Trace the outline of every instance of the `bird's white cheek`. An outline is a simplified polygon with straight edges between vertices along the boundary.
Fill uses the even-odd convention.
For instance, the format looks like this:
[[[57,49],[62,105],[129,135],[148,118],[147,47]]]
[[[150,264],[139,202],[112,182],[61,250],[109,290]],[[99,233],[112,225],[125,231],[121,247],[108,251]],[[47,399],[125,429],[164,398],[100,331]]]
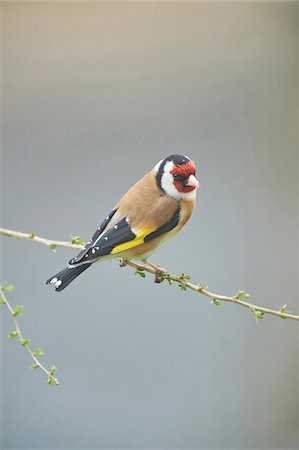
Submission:
[[[167,173],[164,173],[161,180],[161,185],[163,189],[167,195],[174,198],[179,199],[181,198],[180,194],[173,184],[173,178],[171,174]]]

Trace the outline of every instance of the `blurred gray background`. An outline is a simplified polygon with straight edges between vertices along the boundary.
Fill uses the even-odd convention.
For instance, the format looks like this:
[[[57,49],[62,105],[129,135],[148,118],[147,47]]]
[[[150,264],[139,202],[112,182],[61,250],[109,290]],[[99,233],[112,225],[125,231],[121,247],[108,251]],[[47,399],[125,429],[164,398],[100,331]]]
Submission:
[[[174,274],[189,273],[195,282],[207,284],[215,293],[234,294],[239,288],[250,292],[253,303],[277,308],[287,302],[289,310],[298,312],[296,284],[297,183],[297,3],[2,3],[3,57],[3,226],[62,240],[74,233],[87,240],[118,198],[160,159],[172,153],[184,153],[196,160],[201,188],[195,213],[183,232],[151,258]],[[29,357],[17,342],[5,339],[12,326],[11,319],[2,307],[2,449],[158,448],[165,449],[239,448],[285,449],[298,448],[298,323],[267,316],[258,326],[249,310],[225,303],[218,309],[204,297],[137,277],[130,268],[120,269],[116,262],[94,266],[58,295],[44,281],[64,266],[75,252],[61,249],[55,254],[41,245],[1,237],[4,266],[2,277],[17,286],[9,298],[13,304],[24,304],[25,316],[20,319],[24,335],[46,351],[42,359],[47,366],[57,364],[61,387],[49,387],[42,372],[31,373]]]

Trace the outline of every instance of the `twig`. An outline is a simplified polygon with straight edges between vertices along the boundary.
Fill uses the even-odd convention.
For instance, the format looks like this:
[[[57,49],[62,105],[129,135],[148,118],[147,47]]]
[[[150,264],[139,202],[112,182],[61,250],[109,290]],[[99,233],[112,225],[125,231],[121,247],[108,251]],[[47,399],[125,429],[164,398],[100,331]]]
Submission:
[[[0,234],[17,239],[24,239],[41,244],[45,245],[52,249],[54,249],[57,247],[71,248],[78,249],[82,249],[82,246],[77,244],[70,241],[64,241],[66,242],[51,240],[47,239],[36,236],[35,232],[27,233],[19,232],[17,231],[0,228]]]
[[[44,372],[45,372],[48,378],[48,383],[51,384],[59,385],[59,381],[54,375],[56,369],[53,367],[49,370],[46,369],[37,357],[37,353],[41,355],[43,353],[39,348],[39,351],[33,351],[29,346],[29,339],[24,339],[23,335],[20,328],[16,316],[19,314],[17,309],[14,310],[8,301],[4,293],[5,286],[0,286],[0,302],[6,306],[10,314],[11,314],[14,325],[15,331],[11,333],[7,336],[13,338],[17,337],[19,341],[22,345],[27,351],[31,357],[33,359],[34,363],[31,368],[35,369],[40,368]]]
[[[299,316],[291,314],[288,312],[284,312],[263,307],[241,300],[239,296],[244,294],[242,292],[230,297],[213,293],[209,291],[203,286],[194,284],[186,280],[184,274],[180,277],[174,276],[166,273],[161,277],[167,280],[178,283],[180,285],[197,292],[209,298],[213,301],[221,301],[233,303],[250,309],[253,313],[257,312],[261,312],[265,314],[273,315],[279,317],[283,319],[290,319],[294,320],[299,321]],[[147,272],[155,275],[155,270],[150,267],[136,263],[132,261],[128,260],[126,264],[134,268],[136,271]],[[249,297],[246,293],[245,295]]]
[[[189,277],[183,274],[180,277],[171,275],[167,273],[162,273],[161,279],[165,279],[171,283],[177,283],[184,290],[190,289],[209,298],[213,302],[218,305],[222,302],[230,302],[249,309],[255,316],[257,320],[263,319],[264,314],[272,315],[284,319],[289,319],[299,321],[299,316],[292,314],[286,310],[286,305],[284,305],[278,310],[274,310],[256,305],[243,300],[250,296],[241,291],[233,296],[228,296],[215,294],[209,291],[203,286],[194,284],[189,281]],[[0,228],[0,233],[8,237],[13,237],[19,239],[26,239],[49,246],[49,248],[62,247],[78,249],[82,250],[84,246],[76,243],[50,240],[36,236],[35,233],[23,233]],[[155,276],[157,272],[152,268],[129,260],[125,263],[135,269],[138,274],[147,272]]]

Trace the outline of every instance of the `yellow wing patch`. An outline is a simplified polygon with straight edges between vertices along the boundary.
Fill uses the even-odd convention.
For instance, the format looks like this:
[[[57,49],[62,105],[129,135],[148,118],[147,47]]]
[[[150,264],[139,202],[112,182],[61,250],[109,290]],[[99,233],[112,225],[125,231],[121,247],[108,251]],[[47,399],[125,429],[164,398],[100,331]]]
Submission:
[[[132,230],[134,233],[134,235],[137,231],[136,237],[132,240],[123,243],[118,245],[113,248],[110,254],[115,254],[123,252],[131,248],[135,247],[144,243],[144,241],[145,237],[154,231],[155,231],[155,227],[148,228],[150,227],[141,227],[137,229],[139,230]]]

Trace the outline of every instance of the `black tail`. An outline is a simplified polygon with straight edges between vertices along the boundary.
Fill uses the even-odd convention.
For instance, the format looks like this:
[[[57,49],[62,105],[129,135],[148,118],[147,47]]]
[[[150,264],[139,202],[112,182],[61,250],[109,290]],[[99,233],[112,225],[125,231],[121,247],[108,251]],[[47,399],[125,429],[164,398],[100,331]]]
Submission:
[[[91,266],[91,262],[90,264],[85,264],[72,268],[67,267],[58,273],[47,280],[46,284],[53,284],[57,292],[61,291],[65,288],[79,275],[89,267]]]

